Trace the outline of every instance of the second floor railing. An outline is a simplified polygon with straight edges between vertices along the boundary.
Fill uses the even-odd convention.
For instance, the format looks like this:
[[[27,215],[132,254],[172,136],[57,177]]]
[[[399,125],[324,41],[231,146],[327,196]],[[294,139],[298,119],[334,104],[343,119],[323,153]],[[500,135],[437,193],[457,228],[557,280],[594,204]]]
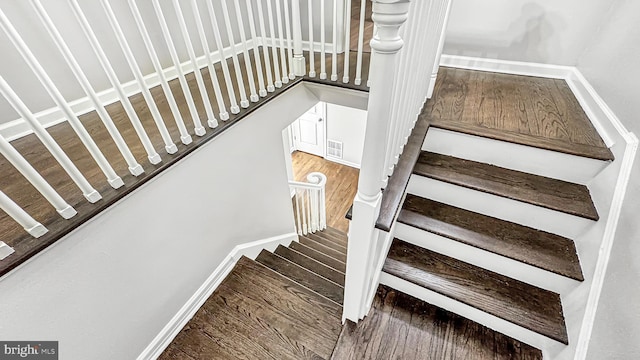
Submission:
[[[294,217],[298,234],[303,235],[323,230],[327,227],[325,186],[326,187],[327,178],[324,174],[317,172],[312,172],[307,177],[307,182],[289,181],[289,186],[293,194]]]

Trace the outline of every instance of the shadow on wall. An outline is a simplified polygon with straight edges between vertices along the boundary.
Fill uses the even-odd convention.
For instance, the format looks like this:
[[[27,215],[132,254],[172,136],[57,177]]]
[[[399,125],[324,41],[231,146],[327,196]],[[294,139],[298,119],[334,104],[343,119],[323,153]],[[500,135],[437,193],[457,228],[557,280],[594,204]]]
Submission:
[[[477,29],[472,23],[466,25],[459,23],[450,24],[445,47],[445,54],[520,61],[545,62],[551,51],[559,52],[563,50],[550,48],[546,41],[554,35],[557,27],[562,27],[562,20],[545,11],[543,7],[535,3],[526,3],[522,7],[519,15],[509,22],[505,30],[500,30],[500,24],[491,16],[480,16],[483,14],[475,14],[467,16],[455,15],[461,18],[476,19]],[[504,12],[505,17],[509,16],[508,12]],[[493,10],[484,8],[488,11]]]

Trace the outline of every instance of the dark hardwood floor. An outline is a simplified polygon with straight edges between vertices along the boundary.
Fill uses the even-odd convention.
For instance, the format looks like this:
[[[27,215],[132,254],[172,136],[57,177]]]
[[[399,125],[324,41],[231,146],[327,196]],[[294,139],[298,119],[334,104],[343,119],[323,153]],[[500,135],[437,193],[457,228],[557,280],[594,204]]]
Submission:
[[[612,160],[613,156],[602,140],[564,80],[532,77],[441,67],[439,71],[433,98],[428,110],[430,118],[431,126],[557,151],[604,160]]]
[[[371,312],[367,317],[356,325],[350,322],[345,324],[331,359],[342,360],[400,359],[407,360],[489,360],[510,359],[535,360],[542,359],[541,351],[447,311],[436,307],[384,286],[379,286]]]
[[[326,193],[326,201],[327,225],[344,232],[348,231],[349,222],[344,216],[351,205],[356,194],[359,170],[354,168],[326,160],[320,157],[299,151],[292,153],[292,160],[294,176],[294,180],[299,181],[306,181],[306,176],[312,172],[321,172],[327,176]]]

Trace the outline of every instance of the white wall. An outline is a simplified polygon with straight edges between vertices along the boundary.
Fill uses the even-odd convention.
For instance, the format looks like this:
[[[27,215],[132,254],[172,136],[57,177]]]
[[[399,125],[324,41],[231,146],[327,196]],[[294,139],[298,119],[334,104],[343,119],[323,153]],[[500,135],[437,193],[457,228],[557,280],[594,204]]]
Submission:
[[[0,7],[5,13],[56,84],[67,101],[75,100],[86,96],[28,1],[0,0]],[[73,14],[66,0],[48,0],[41,1],[88,77],[95,90],[100,91],[110,89],[111,85],[108,80]],[[37,113],[54,106],[54,102],[18,53],[4,32],[0,30],[0,51],[3,57],[0,67],[0,73],[22,98],[32,112]],[[101,5],[99,1],[79,0],[80,5],[89,21],[115,70],[121,83],[132,81],[134,77],[118,44]],[[150,74],[155,72],[126,0],[109,0],[112,7],[125,34],[143,74]],[[173,65],[155,13],[151,1],[136,1],[141,12],[163,67],[167,68]],[[189,61],[188,56],[171,2],[160,1],[181,61]],[[196,54],[204,55],[197,33],[190,2],[180,1],[181,8],[185,16]],[[217,50],[213,37],[210,22],[204,1],[198,1],[211,51]],[[0,124],[15,120],[19,117],[2,96],[0,99]],[[214,1],[216,14],[220,24],[224,47],[229,46],[219,1]],[[236,43],[240,42],[236,23],[232,22]],[[229,8],[231,18],[235,18],[235,8],[231,4]],[[248,24],[244,24],[248,34]]]
[[[638,339],[640,332],[640,262],[638,258],[640,251],[640,228],[638,224],[638,214],[640,214],[640,161],[636,158],[613,247],[589,348],[588,358],[593,360],[606,359],[631,359],[640,358],[640,343]],[[587,48],[577,61],[579,69],[611,108],[629,131],[640,134],[640,104],[637,100],[640,95],[640,69],[636,60],[640,58],[640,23],[637,18],[640,13],[640,3],[632,0],[623,0],[616,2],[599,0],[598,3],[611,3],[610,9],[602,13],[598,23],[594,24],[596,31],[590,40]]]
[[[334,140],[343,142],[343,163],[352,166],[359,167],[361,163],[363,149],[367,115],[366,111],[354,108],[328,103],[326,105],[327,136],[327,140]],[[340,161],[329,157],[327,158],[334,161]]]
[[[587,45],[592,41],[592,36],[602,15],[614,2],[609,1],[555,0],[454,0],[446,35],[444,54],[458,55],[517,61],[524,61],[573,66],[577,64],[578,58]]]
[[[0,340],[59,340],[61,359],[135,359],[232,249],[238,244],[293,232],[294,227],[282,146],[282,129],[318,101],[303,85],[298,85],[256,111],[229,130],[121,201],[0,280]]]

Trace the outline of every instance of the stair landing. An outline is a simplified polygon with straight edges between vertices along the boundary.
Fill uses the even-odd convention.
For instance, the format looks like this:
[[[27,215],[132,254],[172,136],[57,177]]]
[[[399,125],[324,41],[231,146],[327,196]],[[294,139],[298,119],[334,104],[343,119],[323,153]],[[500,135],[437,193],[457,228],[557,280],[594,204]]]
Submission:
[[[613,155],[599,135],[567,84],[564,80],[504,74],[453,68],[440,67],[433,97],[426,110],[430,118],[430,125],[434,127],[550,150],[601,160],[613,160]]]

